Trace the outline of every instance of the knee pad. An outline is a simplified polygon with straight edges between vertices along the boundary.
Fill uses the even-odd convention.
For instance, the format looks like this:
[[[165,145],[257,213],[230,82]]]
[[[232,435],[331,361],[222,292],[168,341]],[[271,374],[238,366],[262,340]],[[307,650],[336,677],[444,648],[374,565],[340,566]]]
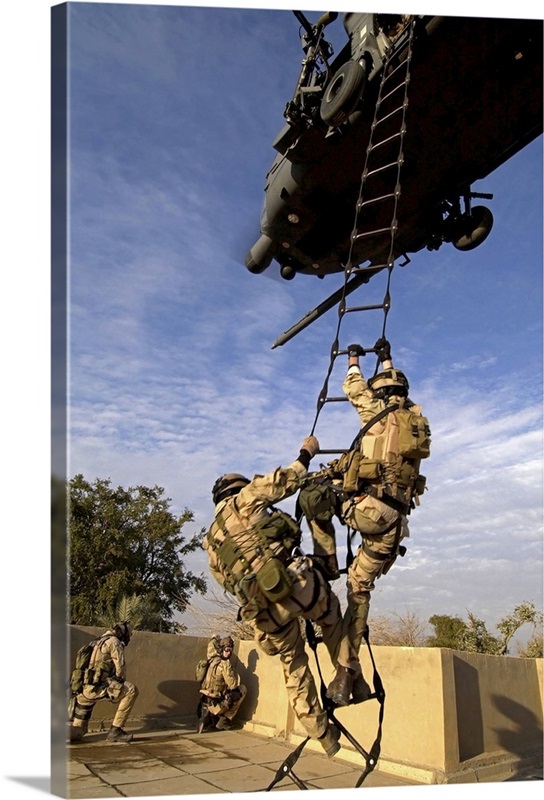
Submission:
[[[84,706],[80,704],[76,701],[75,706],[73,712],[73,718],[86,722],[91,718],[92,712],[94,705],[88,706]]]

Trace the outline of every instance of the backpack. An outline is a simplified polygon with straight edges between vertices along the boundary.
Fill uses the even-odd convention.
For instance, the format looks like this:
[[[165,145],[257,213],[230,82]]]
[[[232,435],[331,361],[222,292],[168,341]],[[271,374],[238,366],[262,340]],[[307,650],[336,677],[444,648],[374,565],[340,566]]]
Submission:
[[[431,431],[426,417],[407,408],[394,404],[385,408],[364,425],[353,442],[349,450],[338,459],[330,464],[334,472],[342,474],[344,491],[352,494],[360,490],[364,486],[377,486],[387,483],[394,483],[403,491],[408,505],[413,501],[418,505],[420,496],[425,489],[426,478],[419,472],[421,460],[430,456]],[[363,455],[363,438],[369,429],[378,421],[385,417],[390,424],[395,423],[398,429],[397,463],[388,464],[376,458],[372,459]],[[387,431],[383,436],[387,438]]]
[[[90,667],[91,658],[95,648],[113,635],[109,634],[93,640],[79,648],[76,654],[75,662],[75,666],[71,674],[70,683],[70,689],[73,694],[77,694],[81,692],[85,684],[94,684],[98,682],[95,678],[99,679],[100,675],[96,675],[94,668]]]
[[[206,676],[209,664],[209,659],[202,659],[197,662],[195,670],[195,676],[197,681],[201,686]]]

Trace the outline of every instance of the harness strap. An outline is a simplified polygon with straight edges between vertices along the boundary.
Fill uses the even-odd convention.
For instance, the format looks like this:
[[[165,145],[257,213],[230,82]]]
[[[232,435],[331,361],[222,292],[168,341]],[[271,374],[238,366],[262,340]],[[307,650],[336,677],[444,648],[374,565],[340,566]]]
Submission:
[[[350,450],[357,449],[360,445],[360,441],[370,429],[376,423],[393,411],[399,410],[400,406],[399,404],[393,404],[385,407],[362,427],[353,441],[349,449]]]
[[[403,503],[387,493],[379,493],[372,485],[365,484],[357,494],[362,493],[371,496],[404,515],[408,514],[410,509],[409,505]]]
[[[270,784],[265,790],[268,792],[288,774],[298,787],[303,790],[307,790],[309,788],[293,773],[292,768],[300,756],[304,747],[309,740],[310,737],[306,737],[291,754],[290,753],[280,766],[274,778]]]
[[[317,655],[317,643],[323,639],[317,637],[310,621],[306,619],[306,637],[309,645],[313,651],[321,683],[321,696],[322,704],[328,718],[346,737],[354,747],[365,759],[366,766],[356,785],[356,789],[360,786],[366,777],[376,766],[381,750],[382,727],[384,715],[385,693],[382,681],[377,669],[369,641],[369,630],[367,626],[363,634],[369,653],[373,669],[373,675],[374,693],[370,694],[367,700],[374,698],[378,700],[380,707],[378,722],[378,730],[374,743],[368,753],[355,738],[336,717],[333,712],[337,705],[326,695],[326,689]]]

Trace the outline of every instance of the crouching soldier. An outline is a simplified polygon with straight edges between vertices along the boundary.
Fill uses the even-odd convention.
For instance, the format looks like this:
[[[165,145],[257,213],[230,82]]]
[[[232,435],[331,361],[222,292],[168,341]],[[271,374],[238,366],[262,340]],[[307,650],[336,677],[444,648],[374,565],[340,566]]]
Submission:
[[[209,642],[207,654],[208,658],[206,672],[200,688],[200,692],[202,696],[198,710],[197,732],[201,733],[203,729],[215,723],[215,730],[229,730],[233,725],[233,721],[247,693],[246,687],[240,683],[240,677],[234,669],[230,660],[234,645],[233,639],[229,636],[215,637]]]
[[[90,657],[88,668],[84,671],[80,691],[75,695],[71,704],[71,716],[70,742],[80,742],[88,731],[88,725],[94,706],[99,700],[106,699],[118,706],[106,738],[110,742],[122,742],[127,743],[132,740],[132,734],[126,733],[123,729],[138,695],[137,687],[125,680],[126,668],[124,651],[132,636],[131,625],[126,621],[117,623],[103,634],[94,644]]]
[[[272,505],[297,492],[306,475],[311,458],[319,451],[319,443],[313,435],[304,439],[298,458],[289,467],[279,467],[267,475],[257,475],[251,480],[237,473],[226,474],[217,480],[212,490],[216,516],[202,544],[208,553],[210,571],[219,584],[238,600],[241,618],[254,626],[257,644],[266,654],[278,656],[282,664],[288,699],[300,722],[310,737],[319,741],[328,756],[332,757],[339,749],[340,730],[328,721],[326,712],[321,706],[316,685],[310,669],[298,618],[313,620],[318,624],[333,664],[336,665],[341,636],[341,612],[338,599],[319,570],[314,569],[311,559],[299,550],[301,530],[291,516]]]

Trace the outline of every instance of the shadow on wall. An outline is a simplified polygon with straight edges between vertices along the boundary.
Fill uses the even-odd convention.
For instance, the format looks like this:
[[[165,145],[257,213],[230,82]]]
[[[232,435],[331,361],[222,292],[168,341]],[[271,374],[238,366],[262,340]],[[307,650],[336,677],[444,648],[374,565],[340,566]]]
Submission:
[[[504,695],[492,695],[492,700],[495,706],[502,715],[511,722],[507,726],[493,728],[501,748],[513,754],[523,756],[527,751],[527,742],[542,741],[543,732],[537,716],[529,709]]]
[[[461,762],[479,755],[485,752],[484,731],[482,708],[478,671],[464,660],[454,656],[453,660],[458,733],[459,758]]]
[[[173,717],[182,717],[187,716],[187,697],[192,698],[194,695],[194,702],[190,702],[194,709],[195,716],[200,696],[196,680],[166,680],[158,683],[157,688],[159,693],[172,702],[157,705],[158,711],[154,710],[150,718],[160,723],[163,719],[166,725]],[[183,703],[180,702],[179,698],[184,698]]]
[[[247,667],[236,656],[236,662],[232,664],[239,674],[241,683],[245,685],[247,689],[247,694],[242,704],[238,713],[239,718],[246,721],[252,719],[257,707],[259,691],[259,680],[256,674],[256,667],[259,656],[257,650],[250,651]]]

